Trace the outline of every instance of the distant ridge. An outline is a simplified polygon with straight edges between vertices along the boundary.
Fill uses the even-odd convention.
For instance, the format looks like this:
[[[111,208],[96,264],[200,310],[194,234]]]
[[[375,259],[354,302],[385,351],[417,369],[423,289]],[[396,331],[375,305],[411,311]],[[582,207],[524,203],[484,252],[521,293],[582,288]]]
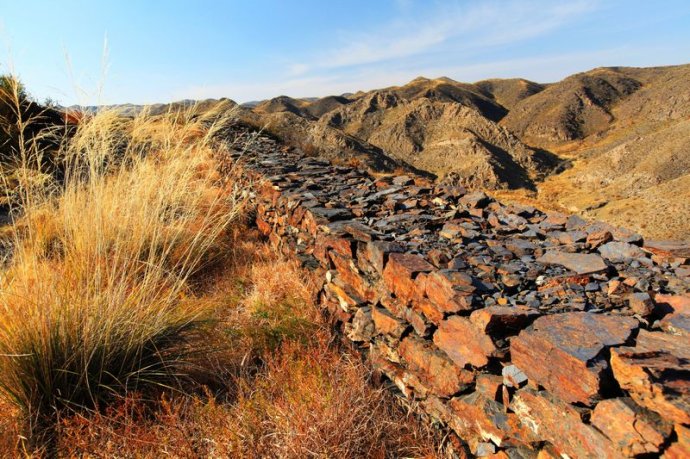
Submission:
[[[169,103],[159,103],[147,105],[126,103],[122,104],[90,105],[73,105],[59,108],[70,111],[78,111],[88,113],[95,113],[102,110],[116,110],[125,116],[134,116],[139,113],[144,109],[148,110],[153,114],[158,114],[163,113],[171,109],[192,107],[196,105],[201,109],[208,108],[222,102],[227,102],[233,106],[238,105],[233,101],[225,97],[220,99],[209,99],[201,100],[185,99]]]

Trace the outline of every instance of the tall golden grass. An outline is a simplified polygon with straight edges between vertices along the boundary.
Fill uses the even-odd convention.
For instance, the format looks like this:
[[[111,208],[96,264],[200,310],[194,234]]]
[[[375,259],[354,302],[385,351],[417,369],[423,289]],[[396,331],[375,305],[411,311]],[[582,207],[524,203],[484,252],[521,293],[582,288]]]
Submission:
[[[244,195],[240,186],[220,179],[216,172],[213,139],[229,118],[227,107],[200,114],[191,109],[154,116],[145,110],[132,119],[113,111],[103,111],[81,122],[71,137],[64,139],[57,155],[65,174],[58,178],[42,170],[44,153],[34,140],[20,137],[14,167],[3,169],[2,178],[11,207],[11,224],[5,235],[9,249],[0,278],[0,395],[12,401],[25,415],[32,433],[45,428],[64,410],[96,409],[119,395],[153,386],[174,388],[187,371],[190,353],[196,352],[205,321],[214,317],[209,303],[194,300],[189,281],[218,254],[225,229],[243,215]],[[10,91],[5,96],[19,107],[18,91]],[[17,132],[24,132],[26,120],[19,116]]]

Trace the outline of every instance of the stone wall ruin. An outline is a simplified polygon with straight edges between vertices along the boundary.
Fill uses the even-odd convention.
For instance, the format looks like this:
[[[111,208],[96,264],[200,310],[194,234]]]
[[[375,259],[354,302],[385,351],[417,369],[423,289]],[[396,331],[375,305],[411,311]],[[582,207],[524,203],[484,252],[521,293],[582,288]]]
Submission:
[[[336,166],[289,149],[268,138],[257,137],[245,151],[230,154],[261,181],[256,191],[256,225],[276,246],[299,258],[307,269],[317,270],[324,282],[318,300],[338,324],[344,336],[366,354],[371,364],[427,413],[455,432],[473,455],[500,457],[585,457],[608,458],[648,455],[672,458],[690,457],[690,297],[688,293],[690,247],[682,244],[644,242],[639,235],[598,222],[590,223],[577,217],[544,213],[532,207],[500,204],[483,193],[438,185],[410,176],[377,178],[349,167]]]

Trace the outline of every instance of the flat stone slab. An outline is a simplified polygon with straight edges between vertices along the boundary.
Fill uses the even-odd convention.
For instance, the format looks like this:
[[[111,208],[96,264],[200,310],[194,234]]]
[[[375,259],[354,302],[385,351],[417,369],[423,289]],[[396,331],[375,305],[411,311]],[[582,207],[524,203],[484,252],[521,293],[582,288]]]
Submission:
[[[664,257],[690,257],[690,243],[681,241],[663,240],[649,240],[645,242],[643,248],[657,255]]]
[[[622,262],[631,259],[645,257],[646,255],[644,251],[640,247],[626,242],[613,241],[605,244],[599,247],[598,250],[602,257],[612,262]]]
[[[614,375],[620,386],[630,394],[631,398],[641,405],[677,423],[690,424],[690,341],[665,333],[640,330],[635,346],[615,348],[611,349],[611,365]]]
[[[451,412],[449,423],[455,431],[460,433],[464,438],[481,437],[501,447],[521,445],[526,445],[540,440],[529,428],[523,426],[516,414],[506,412],[505,407],[500,403],[487,397],[478,391],[470,394],[451,399],[449,405]]]
[[[670,422],[665,422],[657,415],[642,408],[629,398],[614,398],[600,401],[592,412],[591,423],[612,441],[623,455],[627,457],[632,457],[643,454],[651,454],[658,453],[666,438],[670,436],[674,426]]]
[[[496,351],[496,347],[489,336],[485,334],[482,330],[466,318],[458,316],[451,316],[440,324],[434,335],[434,343],[450,357],[457,366],[462,367],[469,364],[475,367],[482,367],[488,363],[488,359]]]
[[[468,310],[472,308],[470,295],[476,290],[473,284],[473,280],[471,276],[459,271],[442,270],[432,272],[428,277],[425,284],[425,292],[427,296],[441,312],[457,312],[463,310]]]
[[[440,396],[448,397],[464,389],[474,382],[474,373],[462,369],[457,366],[430,343],[421,339],[412,337],[406,337],[401,342],[399,348],[400,355],[408,364],[410,369],[417,374],[422,381],[435,389]]]
[[[398,319],[394,317],[385,309],[377,307],[373,307],[371,310],[371,316],[377,331],[383,334],[390,335],[398,340],[408,326]]]
[[[541,385],[565,401],[592,404],[598,397],[603,385],[607,383],[605,371],[608,366],[607,362],[601,355],[602,351],[609,347],[624,344],[639,326],[638,321],[630,317],[612,316],[582,312],[571,312],[540,317],[528,328],[524,330],[516,337],[511,339],[510,349],[512,362],[527,375],[530,380]]]
[[[418,255],[403,253],[390,253],[383,272],[383,278],[386,285],[401,301],[406,302],[411,301],[415,294],[417,288],[414,279],[420,272],[429,272],[435,269],[433,266]]]
[[[549,251],[535,261],[547,265],[559,265],[564,267],[579,274],[588,274],[603,271],[607,269],[607,265],[600,256],[595,254],[573,253],[554,251]]]
[[[538,437],[553,444],[558,454],[573,458],[620,458],[621,454],[610,440],[592,426],[582,423],[579,412],[573,407],[556,400],[552,400],[547,393],[534,391],[526,388],[517,391],[510,404],[510,408],[516,415],[522,424],[531,430]]]

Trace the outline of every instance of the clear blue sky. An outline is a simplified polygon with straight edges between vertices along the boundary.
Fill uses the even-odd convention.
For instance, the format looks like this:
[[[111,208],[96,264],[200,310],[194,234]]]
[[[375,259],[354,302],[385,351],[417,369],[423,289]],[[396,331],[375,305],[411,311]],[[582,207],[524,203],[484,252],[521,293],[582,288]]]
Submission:
[[[13,68],[36,98],[52,97],[62,103],[154,103],[189,98],[228,97],[240,102],[286,94],[293,96],[320,96],[404,83],[417,76],[446,76],[463,82],[492,77],[524,77],[543,82],[554,81],[575,72],[605,65],[647,66],[690,63],[690,1],[588,0],[551,1],[541,0],[488,1],[382,0],[331,1],[325,0],[165,0],[60,1],[0,0],[0,73]]]

